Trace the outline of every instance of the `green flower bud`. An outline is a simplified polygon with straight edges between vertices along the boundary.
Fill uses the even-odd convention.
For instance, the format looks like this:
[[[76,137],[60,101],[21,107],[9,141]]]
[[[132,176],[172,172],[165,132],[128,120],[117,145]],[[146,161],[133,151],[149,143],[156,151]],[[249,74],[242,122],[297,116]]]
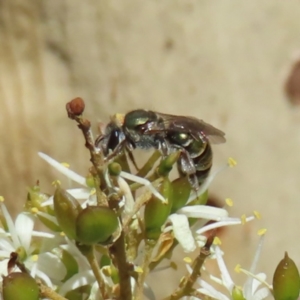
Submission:
[[[235,286],[234,287],[232,291],[232,300],[246,300],[246,297],[245,299],[243,293],[242,289]]]
[[[118,217],[114,211],[107,207],[93,206],[89,206],[80,212],[76,220],[76,231],[77,241],[83,244],[89,245],[99,243],[105,243],[117,229],[119,224]]]
[[[201,194],[194,200],[189,203],[189,205],[206,205],[208,198],[208,190],[205,191]]]
[[[95,180],[93,175],[91,173],[88,173],[87,177],[86,175],[86,183],[88,187],[93,188],[97,185],[95,185]]]
[[[67,236],[71,239],[75,239],[76,235],[75,222],[78,214],[82,209],[76,199],[64,190],[57,186],[54,196],[54,209],[57,220],[61,228]]]
[[[78,273],[79,269],[78,264],[74,257],[68,251],[64,250],[62,250],[62,254],[61,252],[60,258],[66,269],[67,273],[63,281],[65,281],[64,282],[70,278],[74,275]]]
[[[123,153],[120,155],[115,159],[114,158],[114,162],[118,163],[120,165],[121,169],[125,171],[125,172],[129,172],[130,174],[130,167],[128,163],[127,157],[125,153]]]
[[[39,288],[35,280],[29,275],[25,273],[14,272],[3,278],[2,288],[3,296],[3,300],[39,300]]]
[[[181,151],[177,151],[177,152],[172,153],[166,157],[166,158],[161,161],[158,167],[157,172],[159,176],[167,176],[171,171],[173,167],[173,166],[177,161],[181,153],[179,152]]]
[[[119,175],[122,170],[121,165],[115,162],[111,163],[108,166],[108,170],[110,175],[113,176],[119,176]]]
[[[190,183],[187,177],[179,177],[171,183],[172,187],[172,201],[173,205],[172,206],[171,213],[173,213],[184,206],[186,203],[189,197],[192,188]]]
[[[273,278],[273,294],[275,300],[294,300],[298,299],[300,288],[300,277],[299,272],[293,260],[289,258],[289,257],[286,251],[284,258],[281,260],[276,269]]]
[[[103,255],[102,256],[100,262],[100,266],[101,268],[105,266],[109,266],[111,264],[111,260],[109,256],[105,254]]]
[[[161,233],[161,226],[163,225],[170,214],[172,205],[172,187],[168,178],[165,177],[159,188],[159,191],[162,196],[168,200],[168,204],[164,204],[161,200],[157,198],[153,195],[149,202],[145,206],[144,216],[145,224],[145,228],[146,238],[151,239],[158,239]]]

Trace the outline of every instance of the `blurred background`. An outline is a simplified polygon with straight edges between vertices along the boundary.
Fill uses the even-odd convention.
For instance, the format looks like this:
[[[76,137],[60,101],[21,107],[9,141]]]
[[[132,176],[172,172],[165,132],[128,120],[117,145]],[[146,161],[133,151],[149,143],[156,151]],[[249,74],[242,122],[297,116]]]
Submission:
[[[39,178],[42,188],[52,190],[48,184],[59,175],[37,156],[37,151],[43,151],[59,161],[68,161],[72,169],[84,175],[89,165],[89,156],[82,137],[74,122],[66,118],[65,103],[80,95],[86,102],[85,116],[93,122],[95,130],[97,122],[107,122],[112,114],[138,108],[145,108],[167,113],[195,116],[226,132],[227,143],[215,146],[215,167],[221,166],[230,155],[238,161],[237,167],[219,175],[210,188],[212,194],[222,203],[226,197],[232,198],[235,204],[229,212],[236,216],[258,210],[262,215],[262,220],[246,226],[223,231],[221,236],[230,270],[238,263],[248,269],[258,240],[256,230],[263,227],[268,229],[259,271],[267,271],[269,283],[273,272],[286,249],[299,267],[300,263],[297,220],[300,209],[300,113],[296,102],[289,103],[284,91],[289,72],[296,60],[300,45],[299,2],[292,0],[287,4],[279,0],[269,1],[254,0],[250,1],[170,0],[160,1],[118,0],[90,1],[58,0],[47,1],[31,0],[0,0],[0,136],[1,140],[0,163],[0,194],[4,196],[9,207],[18,212],[26,196],[26,187],[33,185]]]

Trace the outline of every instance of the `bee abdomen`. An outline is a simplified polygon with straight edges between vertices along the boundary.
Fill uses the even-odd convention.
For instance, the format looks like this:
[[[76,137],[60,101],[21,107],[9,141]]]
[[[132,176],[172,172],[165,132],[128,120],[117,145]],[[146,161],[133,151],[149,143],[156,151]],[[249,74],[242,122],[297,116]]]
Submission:
[[[212,166],[212,162],[213,156],[212,149],[209,143],[207,143],[205,149],[198,157],[194,158],[194,160],[196,171],[196,176],[198,180],[199,186],[203,183],[208,176]]]

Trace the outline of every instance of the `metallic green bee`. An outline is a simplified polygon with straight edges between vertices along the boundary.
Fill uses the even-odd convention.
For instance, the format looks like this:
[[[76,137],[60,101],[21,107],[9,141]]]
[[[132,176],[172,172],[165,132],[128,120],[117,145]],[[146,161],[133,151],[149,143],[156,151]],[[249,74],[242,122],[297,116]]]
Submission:
[[[139,109],[127,113],[122,120],[117,118],[111,121],[106,127],[105,134],[99,137],[96,141],[96,146],[100,148],[108,160],[112,159],[125,149],[130,153],[134,148],[145,149],[149,149],[154,148],[160,150],[164,157],[175,151],[181,151],[177,164],[180,176],[188,176],[190,182],[193,188],[197,191],[208,176],[211,168],[213,155],[210,143],[221,143],[225,142],[225,133],[201,120],[191,117],[170,115],[156,112]]]

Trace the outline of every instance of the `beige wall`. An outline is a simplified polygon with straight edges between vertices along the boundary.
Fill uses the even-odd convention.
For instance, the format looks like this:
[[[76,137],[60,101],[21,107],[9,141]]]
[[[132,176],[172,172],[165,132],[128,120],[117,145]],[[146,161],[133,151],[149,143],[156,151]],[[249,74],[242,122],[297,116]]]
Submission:
[[[221,164],[231,155],[239,162],[238,167],[218,177],[210,189],[221,199],[231,196],[236,202],[232,214],[250,213],[254,209],[259,210],[264,217],[261,222],[235,231],[230,239],[224,238],[224,246],[235,248],[231,265],[247,262],[248,251],[236,254],[236,248],[252,250],[257,240],[255,232],[258,227],[267,227],[268,231],[262,263],[262,269],[272,271],[286,249],[300,264],[300,245],[297,241],[300,196],[300,124],[299,113],[289,107],[282,93],[284,76],[293,56],[300,48],[300,26],[299,19],[300,7],[298,1],[249,1],[191,1],[147,1],[129,0],[125,1],[23,0],[0,0],[0,134],[1,140],[0,163],[0,192],[11,206],[17,208],[26,195],[26,186],[31,185],[38,179],[45,188],[45,182],[56,178],[57,174],[53,172],[35,155],[40,149],[61,161],[68,161],[74,169],[84,173],[89,165],[87,152],[83,145],[83,140],[76,126],[66,117],[65,103],[77,96],[83,97],[87,103],[86,116],[94,122],[108,120],[108,116],[116,112],[125,112],[134,108],[148,108],[175,114],[192,115],[201,118],[225,131],[229,140],[226,144],[215,148],[215,165]]]

